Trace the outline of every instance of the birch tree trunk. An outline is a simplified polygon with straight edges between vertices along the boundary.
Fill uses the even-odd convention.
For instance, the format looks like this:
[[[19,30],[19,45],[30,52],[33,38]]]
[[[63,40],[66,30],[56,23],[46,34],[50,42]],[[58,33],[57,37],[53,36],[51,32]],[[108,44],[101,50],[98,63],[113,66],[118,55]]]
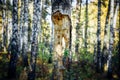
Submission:
[[[11,47],[11,53],[9,65],[8,76],[10,78],[15,78],[16,76],[16,66],[17,60],[18,56],[17,58],[18,50],[18,0],[13,0],[13,8],[12,12],[13,16],[12,14],[13,23],[12,21],[13,28],[12,29],[12,34]]]
[[[5,21],[5,11],[3,7],[2,14],[2,47],[4,47],[4,33],[3,35],[4,31]]]
[[[77,0],[76,6],[76,10],[77,16],[76,17],[77,21],[76,26],[76,38],[75,49],[75,53],[77,57],[77,61],[80,61],[79,46],[80,46],[80,30],[81,24],[80,26],[81,16],[81,8],[82,0]],[[79,75],[76,71],[76,75],[75,73],[76,77],[77,80],[78,80],[79,76]],[[79,67],[79,62],[78,65]]]
[[[6,36],[6,0],[2,1],[3,3],[3,7],[2,16],[2,20],[3,32],[3,37],[2,35],[3,39],[2,41],[4,42],[2,42],[3,44],[4,51],[6,51],[6,39],[7,41]]]
[[[85,15],[85,34],[84,43],[85,53],[87,53],[87,33],[88,21],[88,0],[86,0],[86,4]]]
[[[75,53],[76,53],[78,57],[77,57],[79,60],[79,53],[78,55],[79,51],[79,42],[80,44],[79,40],[80,36],[80,31],[79,33],[80,29],[80,25],[81,13],[81,5],[82,1],[80,0],[81,1],[77,0],[77,2],[76,6],[77,4],[76,9],[78,16],[76,17],[78,21],[77,20],[76,31],[76,40]]]
[[[63,76],[62,72],[64,69],[62,62],[63,55],[64,51],[68,49],[69,51],[69,57],[70,59],[68,60],[71,60],[71,45],[72,39],[71,41],[72,35],[71,37],[72,32],[71,19],[70,14],[71,16],[71,0],[52,0],[52,21],[54,25],[54,58],[57,62],[58,63],[57,68],[58,68],[57,71],[59,79],[59,80],[63,80]],[[70,66],[71,65],[67,66],[70,67]]]
[[[28,75],[28,80],[35,80],[35,71],[36,65],[36,61],[38,50],[38,35],[40,20],[40,2],[42,1],[38,0],[34,0],[34,6],[33,19],[33,25],[32,34],[32,38],[31,51],[30,65],[30,71]]]
[[[117,2],[116,1],[116,6],[114,14],[113,23],[113,28],[117,27],[116,26],[117,19],[119,7],[119,3]]]
[[[102,55],[102,61],[103,61],[102,65],[102,69],[103,71],[104,64],[106,61],[107,60],[105,56],[108,54],[108,46],[107,45],[109,41],[108,40],[108,31],[107,33],[109,26],[109,22],[110,8],[110,4],[111,0],[109,0],[108,7],[108,9],[105,23],[104,34],[103,46],[102,53],[103,57]]]
[[[6,38],[5,43],[6,50],[7,52],[8,44],[8,20],[9,10],[8,12],[9,8],[8,10],[8,4],[6,0],[6,26],[5,30],[6,30],[5,34]]]
[[[9,54],[11,50],[9,49],[11,49],[11,45],[10,42],[11,44],[12,32],[12,18],[11,20],[10,15],[12,15],[12,12],[10,10],[9,15],[8,26],[9,26],[8,29],[8,49],[7,50]]]
[[[95,40],[94,47],[94,56],[93,54],[94,58],[94,61],[93,61],[95,65],[96,68],[97,66],[96,67],[97,61],[97,47],[96,42]]]
[[[28,59],[27,55],[28,47],[28,0],[24,0],[24,26],[22,32],[23,30],[23,46],[22,51],[23,63],[24,67],[27,66],[28,66]]]
[[[24,17],[24,5],[23,7],[24,3],[22,0],[21,1],[21,7],[20,16],[20,20],[19,33],[19,53],[22,53],[23,40],[23,27],[24,19],[23,21]]]
[[[114,15],[114,0],[111,0],[111,1],[110,5],[111,4],[110,8],[111,6],[110,15],[110,31],[109,44],[109,49],[108,53],[109,51],[108,56],[107,64],[108,72],[108,77],[111,78],[112,78],[112,54],[113,50],[114,36],[114,32],[113,23],[114,19],[113,21]]]
[[[97,72],[100,72],[101,70],[101,40],[100,36],[101,32],[101,18],[100,20],[101,14],[101,0],[98,0],[98,21],[97,34],[97,67],[96,68]]]
[[[113,49],[114,39],[115,36],[113,35],[115,35],[114,30],[116,26],[117,15],[119,8],[119,4],[118,2],[115,9],[115,13],[114,10],[114,1],[115,0],[111,1],[111,12],[110,21],[111,19],[110,23],[111,21],[110,26],[110,32],[109,45],[109,53],[107,62],[108,72],[108,77],[111,78],[112,78],[112,56],[114,48]],[[113,2],[113,3],[112,4],[112,2]]]

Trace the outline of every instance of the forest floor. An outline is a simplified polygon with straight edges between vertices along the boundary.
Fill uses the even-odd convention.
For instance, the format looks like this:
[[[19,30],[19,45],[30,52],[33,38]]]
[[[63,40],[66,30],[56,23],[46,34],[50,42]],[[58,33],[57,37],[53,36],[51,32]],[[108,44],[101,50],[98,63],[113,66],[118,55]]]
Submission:
[[[88,60],[82,60],[78,62],[72,62],[71,64],[70,71],[68,71],[65,69],[63,74],[64,78],[64,80],[69,80],[69,76],[71,79],[72,80],[110,80],[108,79],[107,78],[106,73],[97,73],[95,72],[95,68],[93,63],[89,63]],[[52,80],[51,77],[52,77],[53,69],[53,64],[49,64],[49,63],[44,61],[40,59],[37,59],[36,74],[36,80]],[[9,63],[9,55],[5,52],[0,52],[0,80],[9,80],[5,78],[7,78],[8,67]],[[23,70],[23,67],[20,65],[22,65],[22,61],[23,60],[19,59],[17,65],[17,77],[18,75],[17,79],[14,80],[24,80],[22,78],[24,78],[26,78],[23,76],[27,76],[25,75],[27,72],[28,71],[24,72]],[[113,74],[113,79],[111,80],[119,80],[117,75],[115,74]],[[21,79],[20,76],[21,77],[22,77]],[[22,73],[22,76],[21,75]]]

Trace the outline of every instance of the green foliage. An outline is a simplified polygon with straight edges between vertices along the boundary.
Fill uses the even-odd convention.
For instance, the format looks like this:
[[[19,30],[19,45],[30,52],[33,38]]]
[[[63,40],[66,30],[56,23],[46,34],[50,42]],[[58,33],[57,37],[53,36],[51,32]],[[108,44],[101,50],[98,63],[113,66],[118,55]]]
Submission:
[[[69,51],[70,50],[66,49],[64,51],[64,57],[68,57],[69,53]]]
[[[43,43],[39,43],[38,56],[38,58],[42,59],[43,62],[47,62],[50,57],[52,57],[52,56],[49,52],[49,48],[45,47],[45,44]]]
[[[9,59],[7,57],[6,53],[1,53],[0,57],[0,80],[1,80],[1,78],[6,77],[7,77],[7,72],[9,71],[7,71],[9,66],[8,65]]]
[[[19,73],[23,72],[21,71],[25,69],[23,68],[25,67],[21,66],[23,64],[18,64],[17,69],[16,67],[16,72],[19,74],[17,76],[21,74]]]
[[[80,60],[86,60],[90,63],[94,62],[93,61],[93,54],[87,51],[87,53],[85,53],[86,51],[87,50],[83,48],[81,49],[80,50],[80,55],[79,53],[80,57]]]

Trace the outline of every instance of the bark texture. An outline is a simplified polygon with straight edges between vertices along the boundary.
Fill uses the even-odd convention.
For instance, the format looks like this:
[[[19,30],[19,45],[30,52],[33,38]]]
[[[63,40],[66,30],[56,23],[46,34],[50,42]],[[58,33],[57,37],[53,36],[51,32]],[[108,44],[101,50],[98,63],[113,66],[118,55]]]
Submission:
[[[31,54],[30,65],[30,71],[28,75],[28,80],[35,80],[35,71],[36,65],[36,61],[38,50],[38,34],[40,22],[40,15],[39,17],[40,13],[40,2],[42,1],[38,0],[34,0],[34,6],[33,19],[33,23],[32,36],[31,50]]]
[[[108,7],[108,9],[105,23],[104,34],[103,46],[102,53],[103,57],[102,55],[102,62],[103,60],[102,67],[102,71],[104,66],[104,65],[107,60],[106,57],[108,53],[108,46],[107,45],[109,41],[108,40],[108,34],[109,22],[110,8],[110,1],[112,0],[109,0]]]
[[[80,35],[80,24],[81,12],[81,5],[82,1],[80,0],[81,1],[77,0],[77,2],[76,6],[77,4],[76,9],[78,15],[76,17],[78,21],[77,20],[76,31],[76,39],[75,52],[78,56],[77,58],[79,59],[79,53],[78,55],[79,51],[79,47],[80,43],[79,45],[80,41],[79,43],[80,39],[79,41]]]
[[[3,31],[3,37],[2,35],[3,39],[2,42],[3,40],[3,45],[4,51],[6,51],[7,43],[7,14],[6,7],[7,9],[6,2],[5,0],[1,2],[3,2],[3,5],[2,15],[2,19]]]
[[[23,18],[24,20],[24,6],[23,7],[22,5],[24,5],[24,2],[22,0],[21,2],[21,7],[20,16],[20,20],[19,33],[19,52],[22,53],[22,49],[23,41],[23,26],[24,24],[23,25],[24,21]]]
[[[9,69],[8,74],[9,78],[15,78],[16,76],[16,67],[17,61],[18,55],[17,57],[18,51],[18,0],[13,0],[13,8],[12,12],[13,16],[12,14],[13,23],[12,21],[13,26],[12,29],[12,34],[11,47],[11,55],[9,65]]]
[[[111,78],[112,78],[112,54],[113,50],[114,36],[114,30],[113,25],[114,19],[113,21],[114,15],[114,0],[111,0],[111,1],[110,5],[111,4],[110,8],[111,6],[110,15],[110,31],[109,44],[109,50],[107,63],[108,71],[108,77]]]
[[[101,40],[100,36],[101,32],[101,18],[100,20],[101,14],[101,0],[98,0],[98,21],[97,34],[97,67],[96,68],[97,72],[100,72],[101,70]]]
[[[85,53],[87,53],[87,34],[88,22],[88,0],[86,0],[86,4],[85,15],[85,34],[84,43]]]
[[[28,66],[28,59],[27,55],[28,47],[28,0],[24,0],[24,26],[22,32],[23,30],[23,46],[22,50],[23,64],[24,66]]]
[[[55,55],[54,53],[55,60],[56,60],[58,64],[57,63],[58,69],[58,75],[60,80],[63,80],[63,75],[61,71],[62,70],[64,69],[62,62],[62,60],[65,49],[68,49],[69,51],[69,55],[71,55],[71,36],[72,38],[71,34],[72,30],[71,21],[71,16],[70,18],[71,12],[71,0],[52,0],[52,21],[54,25],[54,51]],[[71,59],[71,56],[70,57]]]

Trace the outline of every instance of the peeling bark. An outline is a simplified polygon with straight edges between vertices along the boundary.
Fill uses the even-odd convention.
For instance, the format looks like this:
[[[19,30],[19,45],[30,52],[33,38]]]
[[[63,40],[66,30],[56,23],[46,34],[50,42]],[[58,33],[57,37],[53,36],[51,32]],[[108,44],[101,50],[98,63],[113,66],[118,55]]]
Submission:
[[[61,71],[64,69],[62,62],[63,54],[66,48],[67,49],[69,50],[69,57],[71,61],[71,40],[72,42],[71,37],[72,39],[71,33],[72,35],[71,31],[72,33],[71,19],[70,14],[71,16],[71,0],[52,0],[52,21],[54,25],[54,57],[56,58],[54,58],[57,62],[58,63],[57,67],[58,65],[58,69],[57,72],[58,70],[58,75],[60,80],[63,80],[63,75]],[[70,68],[70,65],[69,66]]]

